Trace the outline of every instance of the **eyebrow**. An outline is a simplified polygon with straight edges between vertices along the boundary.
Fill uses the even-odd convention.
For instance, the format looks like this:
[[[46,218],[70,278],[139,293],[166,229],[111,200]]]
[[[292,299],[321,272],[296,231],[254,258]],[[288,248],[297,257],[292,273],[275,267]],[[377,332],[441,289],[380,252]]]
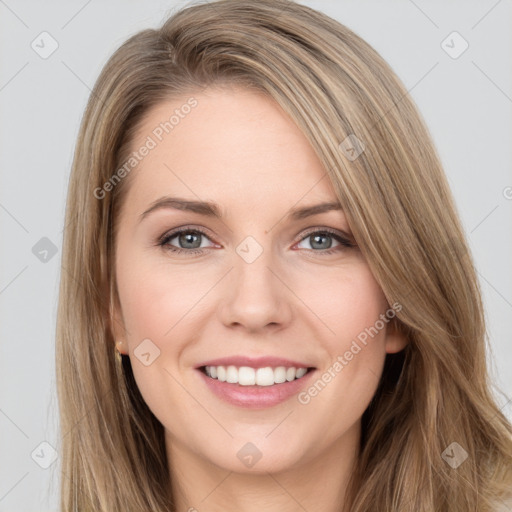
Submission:
[[[152,212],[162,209],[173,209],[186,211],[209,217],[221,219],[222,217],[221,209],[216,203],[183,199],[183,198],[165,196],[154,201],[147,210],[142,213],[140,217],[140,222]],[[300,220],[315,215],[335,210],[342,210],[342,206],[337,202],[325,202],[319,204],[297,208],[293,208],[287,213],[287,217],[293,220]]]

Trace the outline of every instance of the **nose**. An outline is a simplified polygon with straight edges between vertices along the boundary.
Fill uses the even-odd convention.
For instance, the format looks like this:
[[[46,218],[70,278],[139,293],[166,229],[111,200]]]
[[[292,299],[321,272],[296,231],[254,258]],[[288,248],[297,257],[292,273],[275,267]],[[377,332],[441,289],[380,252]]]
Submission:
[[[234,266],[224,281],[222,293],[222,302],[217,310],[221,322],[227,327],[237,327],[253,333],[264,330],[279,330],[284,328],[290,323],[292,316],[292,302],[293,294],[290,290],[286,273],[276,262],[269,249],[265,249],[255,261],[249,262],[235,253],[233,261]]]

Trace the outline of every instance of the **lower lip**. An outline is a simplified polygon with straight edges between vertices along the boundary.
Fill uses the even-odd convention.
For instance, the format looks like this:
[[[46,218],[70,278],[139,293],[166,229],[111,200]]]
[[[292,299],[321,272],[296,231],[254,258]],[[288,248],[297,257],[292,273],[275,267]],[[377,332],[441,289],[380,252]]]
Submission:
[[[243,386],[237,383],[222,382],[208,376],[199,369],[197,369],[206,384],[212,392],[220,398],[233,405],[241,407],[258,409],[271,407],[281,403],[300,392],[309,382],[316,370],[310,370],[301,378],[270,386]]]

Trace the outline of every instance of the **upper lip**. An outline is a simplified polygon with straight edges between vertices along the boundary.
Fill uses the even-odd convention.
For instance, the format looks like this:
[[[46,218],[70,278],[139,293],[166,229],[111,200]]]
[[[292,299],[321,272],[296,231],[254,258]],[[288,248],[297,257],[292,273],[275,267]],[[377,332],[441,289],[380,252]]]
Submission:
[[[280,367],[311,368],[312,365],[303,362],[272,356],[266,356],[254,358],[240,355],[241,356],[230,356],[211,360],[203,362],[196,366],[198,369],[205,366],[233,366],[240,367],[244,366],[256,368],[271,367]]]

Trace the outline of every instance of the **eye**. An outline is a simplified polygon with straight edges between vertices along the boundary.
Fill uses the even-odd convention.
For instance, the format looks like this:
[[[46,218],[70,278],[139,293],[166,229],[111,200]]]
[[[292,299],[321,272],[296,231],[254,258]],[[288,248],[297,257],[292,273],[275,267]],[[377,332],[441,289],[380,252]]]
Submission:
[[[209,239],[206,233],[199,228],[183,227],[166,233],[157,241],[157,245],[176,254],[201,254],[205,252],[205,248],[214,246],[204,245],[202,242]],[[304,236],[299,239],[299,244],[306,240],[311,239],[309,251],[323,255],[329,255],[350,248],[356,247],[356,244],[352,242],[349,236],[328,228],[316,228],[311,230]],[[339,245],[332,248],[332,241],[329,239],[335,239]],[[175,239],[178,246],[172,244]]]
[[[208,238],[205,232],[197,228],[192,229],[190,228],[182,228],[166,234],[159,240],[158,244],[166,249],[176,253],[181,253],[196,254],[205,252],[201,249],[205,247],[201,242],[201,238]],[[181,247],[176,247],[169,242],[177,238],[177,243],[183,246]]]
[[[309,239],[311,248],[307,250],[320,253],[322,255],[329,255],[333,253],[342,251],[343,249],[352,248],[357,245],[351,241],[348,235],[342,235],[336,231],[326,228],[320,230],[318,229],[311,231],[301,238],[299,243]],[[332,241],[329,239],[334,239],[339,242],[339,246],[332,248]]]

